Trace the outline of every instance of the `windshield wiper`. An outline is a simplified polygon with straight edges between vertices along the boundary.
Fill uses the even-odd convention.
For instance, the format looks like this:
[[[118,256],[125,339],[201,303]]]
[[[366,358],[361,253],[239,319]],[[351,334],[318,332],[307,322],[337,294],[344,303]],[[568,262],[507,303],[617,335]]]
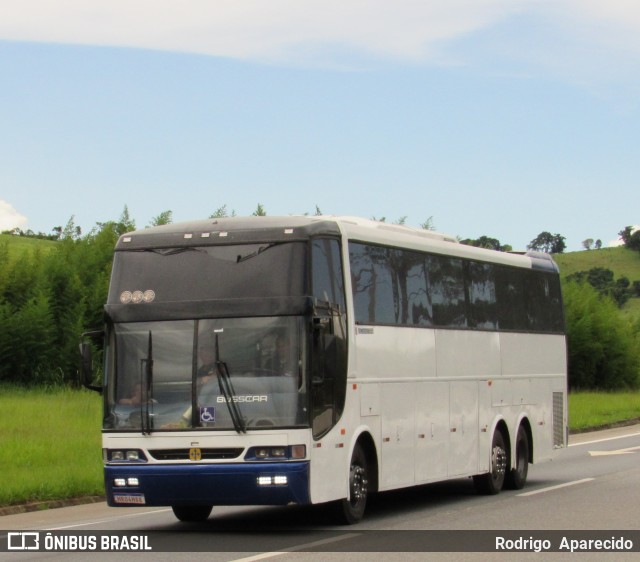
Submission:
[[[142,251],[147,251],[158,254],[162,256],[170,256],[182,253],[189,252],[203,252],[203,250],[199,248],[189,247],[178,247],[174,248],[159,248],[147,250]]]
[[[151,417],[149,409],[149,405],[152,401],[153,362],[152,345],[152,332],[149,330],[147,357],[141,360],[141,412],[141,425],[142,433],[148,435],[151,433]]]
[[[237,433],[246,433],[246,427],[238,405],[234,399],[235,395],[228,368],[225,362],[220,360],[219,337],[219,333],[215,333],[215,339],[216,355],[215,360],[217,377],[221,394],[223,395],[229,411],[232,422]]]
[[[275,243],[265,245],[261,246],[255,251],[250,253],[243,256],[238,255],[237,258],[236,263],[240,263],[251,259],[259,255],[265,251],[276,245]]]

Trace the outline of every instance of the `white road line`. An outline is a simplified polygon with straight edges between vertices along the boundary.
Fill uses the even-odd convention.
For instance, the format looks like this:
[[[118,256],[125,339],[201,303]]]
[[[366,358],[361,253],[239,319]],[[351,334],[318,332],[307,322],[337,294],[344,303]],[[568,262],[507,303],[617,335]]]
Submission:
[[[588,482],[595,480],[595,478],[587,478],[579,480],[565,483],[524,493],[518,494],[517,495],[522,497],[534,495],[567,487],[576,485]]]
[[[637,433],[629,434],[612,437],[605,438],[577,443],[569,443],[569,447],[579,446],[586,445],[608,441],[625,438],[629,437],[640,436],[640,432]]]
[[[252,562],[275,557],[286,554],[300,551],[336,542],[353,538],[361,535],[361,533],[349,533],[339,536],[320,540],[291,547],[278,551],[268,552],[234,560],[230,562]]]
[[[621,455],[632,454],[640,450],[640,445],[635,447],[631,447],[624,449],[615,450],[599,451],[589,451],[589,456],[604,456]]]
[[[114,521],[121,519],[143,516],[170,511],[172,509],[158,509],[160,510],[147,511],[140,513],[136,513],[124,515],[120,515],[116,517],[112,517],[97,521],[83,523],[48,529],[55,531],[87,526],[96,525]]]

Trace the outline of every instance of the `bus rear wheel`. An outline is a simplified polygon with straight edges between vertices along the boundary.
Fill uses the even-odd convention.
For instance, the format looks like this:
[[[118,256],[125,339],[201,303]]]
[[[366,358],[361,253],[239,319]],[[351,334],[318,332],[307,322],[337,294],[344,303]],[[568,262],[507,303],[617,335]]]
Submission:
[[[353,524],[359,522],[363,517],[367,501],[369,486],[369,471],[366,456],[361,446],[356,444],[351,460],[349,472],[349,497],[339,501],[336,506],[339,522],[343,524]]]
[[[499,429],[495,431],[492,442],[490,460],[490,470],[488,473],[479,475],[473,477],[475,487],[478,492],[488,495],[494,495],[499,493],[503,486],[505,481],[508,463],[508,459],[504,437]]]
[[[212,506],[204,505],[199,505],[185,506],[179,505],[181,506],[172,506],[172,509],[177,519],[183,522],[196,522],[205,521],[209,516],[212,510]]]
[[[515,466],[507,475],[505,488],[517,490],[522,489],[525,485],[528,473],[529,456],[530,448],[528,434],[524,428],[520,426],[517,433],[516,444]]]

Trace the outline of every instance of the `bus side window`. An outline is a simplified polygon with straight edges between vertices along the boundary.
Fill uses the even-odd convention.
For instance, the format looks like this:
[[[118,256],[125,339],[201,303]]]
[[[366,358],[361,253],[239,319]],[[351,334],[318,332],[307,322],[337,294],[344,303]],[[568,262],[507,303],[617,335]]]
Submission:
[[[318,316],[314,321],[312,337],[312,419],[313,435],[317,438],[331,429],[341,416],[344,406],[347,368],[346,351],[346,312],[343,277],[343,272],[339,241],[335,239],[327,239],[319,238],[312,241],[312,293],[318,303]]]

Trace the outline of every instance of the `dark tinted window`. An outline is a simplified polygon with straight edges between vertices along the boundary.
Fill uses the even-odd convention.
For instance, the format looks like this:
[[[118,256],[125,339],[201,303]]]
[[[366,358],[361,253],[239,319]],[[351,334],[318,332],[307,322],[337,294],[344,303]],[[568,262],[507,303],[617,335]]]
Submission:
[[[431,294],[433,304],[434,324],[438,326],[461,327],[467,327],[467,319],[463,267],[463,263],[461,259],[435,255],[428,255],[427,259]]]
[[[312,276],[313,294],[317,299],[339,305],[342,311],[345,311],[345,304],[344,289],[340,251],[340,246],[338,241],[333,239],[315,239],[312,244]]]
[[[519,330],[528,329],[527,304],[524,295],[524,287],[527,271],[521,269],[502,266],[496,266],[496,294],[498,305],[498,328],[506,330]]]
[[[367,323],[414,325],[430,325],[432,320],[432,308],[427,289],[427,273],[425,256],[419,253],[375,246],[370,246],[351,243],[350,248],[350,255],[354,300],[357,321]]]
[[[304,296],[305,243],[289,243],[269,244],[259,244],[162,249],[139,251],[117,251],[115,258],[109,300],[109,304],[119,304],[121,292],[128,292],[154,290],[156,302],[191,301],[218,299]]]
[[[448,328],[472,328],[484,330],[503,330],[545,332],[562,332],[564,327],[561,295],[558,275],[535,270],[525,269],[438,255],[358,243],[349,243],[355,315],[358,323],[433,326]]]
[[[492,264],[467,261],[468,274],[467,283],[469,302],[469,325],[474,328],[494,330],[498,327],[497,308],[495,277],[495,266]]]

